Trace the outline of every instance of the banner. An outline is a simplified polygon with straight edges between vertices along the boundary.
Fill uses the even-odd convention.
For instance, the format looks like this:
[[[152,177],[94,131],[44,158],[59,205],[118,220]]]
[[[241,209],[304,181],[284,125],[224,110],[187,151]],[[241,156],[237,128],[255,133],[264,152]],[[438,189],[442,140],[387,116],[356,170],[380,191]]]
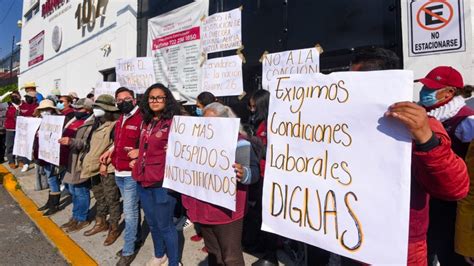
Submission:
[[[13,154],[19,156],[28,158],[30,160],[32,159],[33,147],[35,136],[42,119],[40,118],[18,116],[16,120],[16,128],[14,141]]]
[[[118,83],[122,86],[132,90],[137,94],[143,94],[146,90],[150,86],[157,82],[155,74],[154,65],[154,58],[150,57],[137,57],[139,58],[118,59],[116,63],[116,74]]]
[[[309,49],[293,50],[270,54],[263,55],[262,68],[262,88],[268,90],[270,81],[280,75],[299,74],[306,74],[319,73],[320,69],[320,62],[319,53],[316,48],[307,48]]]
[[[230,11],[213,14],[205,19],[202,26],[202,49],[205,54],[210,53],[237,49],[242,46],[241,19],[241,8],[237,8]]]
[[[63,127],[65,116],[48,115],[43,117],[38,133],[39,143],[39,150],[38,155],[39,159],[43,160],[52,164],[59,166],[60,156],[60,145],[58,141],[62,136],[63,131]]]
[[[108,82],[100,81],[98,82],[97,82],[95,87],[94,90],[94,95],[97,100],[98,95],[99,96],[105,94],[107,94],[115,97],[115,91],[122,86],[120,84],[119,82]]]
[[[279,76],[269,82],[271,92],[268,125],[268,141],[263,196],[263,230],[301,241],[368,264],[406,264],[408,243],[411,172],[411,149],[412,143],[408,130],[394,118],[387,118],[383,115],[394,102],[412,101],[413,75],[411,71],[335,72],[329,75],[317,74]]]
[[[148,20],[148,46],[147,55],[154,57],[158,60],[156,72],[156,80],[167,86],[173,91],[178,91],[185,100],[192,104],[201,91],[200,53],[201,49],[200,44],[201,35],[200,32],[201,18],[208,14],[209,0],[196,0],[190,4],[153,18]]]
[[[29,40],[29,58],[28,65],[29,67],[40,62],[44,60],[44,37],[45,33],[46,32],[42,31],[41,32],[36,35],[36,36]]]
[[[242,59],[238,55],[232,56],[210,59],[203,64],[202,71],[202,89],[212,93],[216,96],[229,96],[242,94],[243,90],[242,65]]]
[[[234,164],[237,144],[240,119],[215,117],[211,118],[182,116],[174,116],[169,137],[166,158],[165,178],[163,186],[200,200],[214,204],[235,211],[236,205],[237,181],[232,165]]]

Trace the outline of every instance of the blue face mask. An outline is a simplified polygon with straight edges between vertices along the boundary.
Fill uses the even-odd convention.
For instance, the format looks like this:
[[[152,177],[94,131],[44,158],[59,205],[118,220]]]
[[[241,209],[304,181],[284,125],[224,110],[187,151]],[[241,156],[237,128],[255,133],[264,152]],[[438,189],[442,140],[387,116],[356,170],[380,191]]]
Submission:
[[[203,110],[200,108],[196,108],[195,112],[197,116],[203,116]]]
[[[61,103],[59,101],[56,105],[57,109],[62,110],[65,108],[64,103]]]
[[[420,104],[426,107],[429,107],[435,105],[437,102],[438,104],[438,99],[436,97],[437,91],[424,88],[420,91]]]

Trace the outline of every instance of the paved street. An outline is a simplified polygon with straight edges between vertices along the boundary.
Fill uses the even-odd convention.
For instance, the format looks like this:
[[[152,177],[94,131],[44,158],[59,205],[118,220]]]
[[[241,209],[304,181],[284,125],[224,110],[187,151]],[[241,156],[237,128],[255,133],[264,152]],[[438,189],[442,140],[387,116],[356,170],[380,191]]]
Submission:
[[[10,196],[0,184],[0,265],[68,265],[58,252],[41,233],[35,225]]]

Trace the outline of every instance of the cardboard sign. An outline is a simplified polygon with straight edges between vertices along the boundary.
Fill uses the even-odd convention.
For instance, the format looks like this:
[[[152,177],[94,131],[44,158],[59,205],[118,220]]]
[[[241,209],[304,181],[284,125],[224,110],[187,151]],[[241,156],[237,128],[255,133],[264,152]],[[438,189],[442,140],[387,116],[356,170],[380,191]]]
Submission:
[[[235,211],[236,207],[237,180],[232,166],[235,162],[235,158],[240,120],[236,118],[213,118],[178,116],[174,116],[168,141],[165,175],[163,186],[200,200],[214,204]]]
[[[268,90],[269,82],[279,75],[302,74],[306,74],[319,73],[320,69],[319,51],[315,48],[309,48],[307,49],[293,50],[270,54],[264,55],[262,63],[262,87]]]
[[[98,81],[94,89],[95,96],[96,100],[98,96],[105,94],[110,95],[115,97],[115,93],[117,89],[121,87],[121,86],[119,82],[110,82]]]
[[[329,75],[315,74],[280,76],[270,82],[270,103],[268,123],[268,141],[263,196],[263,230],[301,241],[362,262],[372,264],[405,264],[407,259],[411,173],[411,139],[407,129],[399,122],[392,118],[385,118],[384,114],[392,103],[411,100],[413,87],[413,74],[409,71],[351,72],[334,73]]]
[[[58,141],[62,136],[63,131],[63,127],[65,116],[48,115],[43,117],[41,123],[38,133],[39,143],[39,149],[38,153],[39,159],[41,159],[52,164],[59,166],[60,156],[60,145]]]
[[[210,16],[205,19],[201,27],[202,33],[202,49],[204,53],[209,53],[237,49],[242,46],[241,19],[241,10],[238,8],[227,12],[217,13]]]
[[[116,63],[116,74],[118,83],[122,86],[132,90],[137,94],[143,94],[146,90],[150,86],[157,82],[155,74],[154,63],[154,59],[150,57],[138,57],[136,58],[122,59],[118,59]]]
[[[239,95],[243,93],[242,60],[238,55],[233,56],[210,59],[203,64],[202,75],[202,89],[212,93],[216,96],[226,96]]]
[[[18,116],[16,122],[15,136],[14,141],[13,154],[19,156],[24,157],[30,160],[32,159],[33,147],[35,136],[38,129],[41,123],[42,118],[38,118]]]

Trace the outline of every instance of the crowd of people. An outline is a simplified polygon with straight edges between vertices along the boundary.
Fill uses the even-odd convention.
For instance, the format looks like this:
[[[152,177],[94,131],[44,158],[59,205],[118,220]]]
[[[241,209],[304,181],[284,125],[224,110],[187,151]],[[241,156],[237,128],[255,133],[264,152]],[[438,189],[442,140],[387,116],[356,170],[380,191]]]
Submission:
[[[50,195],[44,205],[38,208],[47,217],[61,210],[60,203],[61,196],[68,192],[72,199],[71,219],[60,227],[69,234],[90,227],[91,220],[95,220],[94,225],[83,233],[86,237],[109,231],[102,245],[111,246],[122,234],[124,241],[123,247],[117,254],[121,257],[117,265],[130,265],[144,241],[141,236],[141,209],[149,227],[155,251],[147,265],[180,265],[177,221],[194,223],[197,234],[192,237],[193,241],[204,239],[203,251],[208,253],[208,265],[245,265],[243,251],[261,255],[255,266],[278,265],[277,250],[286,246],[296,250],[300,243],[260,230],[262,219],[262,195],[267,139],[267,122],[270,93],[265,90],[256,90],[248,99],[249,120],[242,120],[233,167],[238,181],[235,212],[176,192],[163,187],[167,144],[173,115],[192,115],[208,117],[237,117],[234,111],[207,91],[198,95],[195,109],[185,108],[167,87],[159,83],[150,86],[138,100],[135,92],[125,87],[118,88],[114,96],[104,95],[80,98],[74,93],[43,96],[37,92],[34,83],[24,85],[24,97],[17,91],[11,92],[9,102],[3,106],[5,153],[10,169],[20,168],[22,172],[28,171],[33,163],[27,159],[13,155],[16,116],[43,117],[53,115],[65,115],[63,133],[59,141],[61,145],[59,166],[40,160],[37,155],[38,145],[35,141],[33,156],[39,178],[46,177]],[[470,97],[473,87],[464,85],[462,75],[452,67],[440,66],[428,73],[426,77],[415,81],[423,84],[419,103],[407,102],[394,103],[383,115],[401,121],[413,137],[411,197],[407,265],[474,265],[474,189],[468,171],[474,176],[474,145],[470,145],[474,137],[474,110],[467,106],[465,100]],[[380,48],[361,50],[352,60],[351,71],[373,71],[399,68],[399,59],[393,52]],[[338,260],[341,265],[360,265],[364,264],[308,245],[306,255],[307,265],[325,265]],[[90,217],[91,190],[96,202],[96,217]],[[122,218],[126,225],[121,233],[118,225]]]

